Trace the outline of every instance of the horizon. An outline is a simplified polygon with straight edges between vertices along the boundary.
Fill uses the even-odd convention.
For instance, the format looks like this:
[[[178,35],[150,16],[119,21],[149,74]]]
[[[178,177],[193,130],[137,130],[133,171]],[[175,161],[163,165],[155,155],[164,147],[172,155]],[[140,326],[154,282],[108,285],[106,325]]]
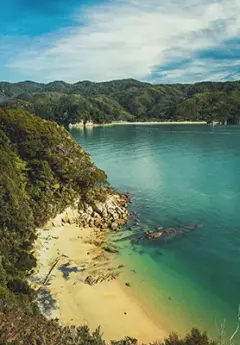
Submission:
[[[69,83],[75,83],[75,80],[90,80],[94,82],[106,82],[112,80],[122,80],[128,77],[153,84],[190,84],[206,81],[230,81],[240,79],[240,2],[236,0],[230,2],[226,0],[188,0],[183,5],[177,0],[172,0],[167,3],[162,0],[149,0],[147,4],[142,0],[70,0],[66,3],[62,0],[48,2],[44,0],[40,3],[34,3],[30,0],[12,0],[1,5],[0,20],[0,79],[10,82],[21,80],[37,80],[41,83],[48,83],[54,80],[64,80]]]

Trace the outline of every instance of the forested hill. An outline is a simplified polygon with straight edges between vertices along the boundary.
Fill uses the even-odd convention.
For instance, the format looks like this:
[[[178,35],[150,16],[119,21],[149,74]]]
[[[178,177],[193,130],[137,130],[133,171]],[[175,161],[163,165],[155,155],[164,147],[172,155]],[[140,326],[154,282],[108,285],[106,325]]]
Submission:
[[[103,339],[99,328],[91,334],[87,326],[62,326],[55,320],[47,320],[40,312],[35,302],[36,292],[31,289],[28,283],[28,278],[37,263],[33,254],[33,243],[36,238],[36,227],[43,225],[47,220],[63,210],[78,197],[80,210],[84,202],[90,204],[94,201],[105,199],[107,189],[101,187],[107,185],[107,178],[105,173],[94,165],[89,156],[62,127],[52,122],[46,121],[23,110],[12,110],[0,109],[0,345],[108,345]],[[210,341],[205,333],[194,329],[181,340],[177,335],[170,335],[169,339],[162,342],[156,342],[156,345],[187,345],[191,344],[202,345],[218,345],[214,342]],[[137,340],[127,337],[120,341],[112,341],[110,345],[138,345]]]
[[[105,173],[93,164],[88,154],[71,137],[68,132],[55,123],[43,120],[23,110],[8,110],[0,109],[0,313],[5,310],[15,310],[20,305],[22,309],[33,312],[31,301],[31,291],[25,279],[35,264],[35,259],[32,254],[32,244],[36,237],[35,228],[42,225],[52,217],[66,208],[77,198],[84,202],[93,196],[96,200],[101,190],[101,184],[106,184],[107,179]]]
[[[136,121],[147,121],[151,120],[160,121],[170,120],[179,121],[185,120],[198,121],[202,120],[210,122],[214,121],[225,122],[232,124],[239,123],[240,119],[240,81],[226,82],[204,82],[193,84],[154,85],[137,81],[133,79],[96,83],[84,81],[73,84],[69,84],[62,81],[57,81],[47,84],[28,81],[15,83],[0,82],[0,104],[6,108],[20,108],[29,110],[46,119],[53,120],[64,125],[90,120],[96,123],[102,123],[121,120]]]

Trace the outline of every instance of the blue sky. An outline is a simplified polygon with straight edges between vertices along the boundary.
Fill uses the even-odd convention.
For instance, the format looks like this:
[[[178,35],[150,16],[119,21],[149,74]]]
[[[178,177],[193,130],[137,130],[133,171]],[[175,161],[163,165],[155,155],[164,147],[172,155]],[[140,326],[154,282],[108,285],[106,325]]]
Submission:
[[[205,80],[214,80],[219,81],[240,79],[240,0],[168,0],[40,0],[9,0],[0,5],[0,79],[9,81],[30,80],[45,82],[56,80],[64,80],[68,82],[75,82],[82,80],[102,81],[114,79],[134,78],[155,83],[195,82]]]

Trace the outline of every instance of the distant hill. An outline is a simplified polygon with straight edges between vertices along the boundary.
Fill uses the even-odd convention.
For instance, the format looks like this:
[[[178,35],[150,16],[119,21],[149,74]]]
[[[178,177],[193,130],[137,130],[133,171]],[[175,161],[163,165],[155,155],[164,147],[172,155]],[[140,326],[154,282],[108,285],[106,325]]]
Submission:
[[[0,82],[0,104],[8,108],[20,108],[29,110],[41,117],[66,125],[83,121],[91,120],[96,123],[103,123],[120,120],[135,121],[159,121],[172,120],[177,121],[187,120],[198,121],[202,120],[210,122],[215,121],[234,124],[240,122],[240,81],[224,82],[204,82],[193,84],[154,85],[137,81],[133,79],[125,79],[98,83],[83,81],[73,84],[69,84],[62,81],[56,81],[46,84],[28,81],[15,83]]]

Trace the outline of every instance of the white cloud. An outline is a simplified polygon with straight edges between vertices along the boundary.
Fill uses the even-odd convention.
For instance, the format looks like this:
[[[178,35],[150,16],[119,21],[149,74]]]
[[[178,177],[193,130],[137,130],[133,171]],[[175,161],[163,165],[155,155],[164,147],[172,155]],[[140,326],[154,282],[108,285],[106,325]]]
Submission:
[[[139,79],[146,80],[156,66],[162,66],[170,62],[192,57],[199,50],[217,47],[224,41],[240,35],[240,0],[222,0],[217,1],[211,0],[187,0],[184,6],[181,0],[172,0],[168,2],[164,0],[115,0],[107,4],[99,6],[84,7],[75,19],[76,26],[45,37],[41,37],[41,44],[35,40],[27,51],[25,46],[23,51],[15,56],[8,66],[24,75],[29,79],[33,79],[41,81],[50,81],[60,79],[70,82],[86,79],[96,81],[133,77]],[[179,74],[176,80],[185,82],[185,76],[189,76],[190,70],[186,71],[179,69],[167,72],[169,77],[165,77],[166,81],[174,81],[174,75]],[[212,71],[206,66],[201,66],[198,61],[196,65],[192,64],[193,72],[193,77],[200,74],[204,76]],[[216,78],[222,77],[213,73],[211,77]]]
[[[192,60],[188,65],[179,68],[173,69],[166,71],[156,72],[156,75],[152,77],[152,82],[157,83],[160,79],[162,83],[180,83],[184,81],[186,83],[191,83],[197,81],[224,81],[229,79],[229,75],[231,75],[231,79],[238,80],[240,79],[240,75],[239,62],[227,61],[223,60],[220,63],[214,60],[207,61],[196,60]]]

